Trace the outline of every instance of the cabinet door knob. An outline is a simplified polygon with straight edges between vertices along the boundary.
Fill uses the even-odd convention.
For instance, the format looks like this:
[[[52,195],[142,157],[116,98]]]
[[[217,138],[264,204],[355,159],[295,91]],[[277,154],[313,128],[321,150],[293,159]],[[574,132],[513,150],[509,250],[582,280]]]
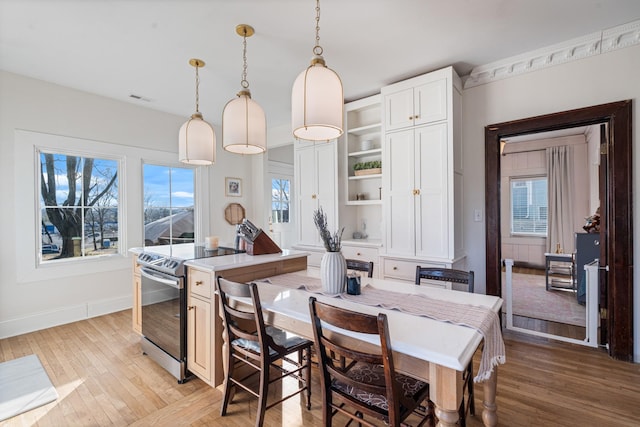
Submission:
[[[408,116],[410,117],[407,119],[412,120],[415,118],[413,116]]]
[[[312,197],[312,199],[316,199],[317,198],[316,194],[314,194],[310,197]]]
[[[398,270],[398,268],[399,267],[395,266],[393,268],[394,272],[396,270]]]
[[[356,253],[357,256],[361,256],[361,253],[359,252]]]
[[[419,115],[415,115],[414,118],[414,119],[418,119],[420,116]]]
[[[199,280],[195,282],[195,285],[198,286],[203,284],[203,281]]]
[[[188,306],[188,310],[196,309],[195,308],[195,306]]]
[[[420,190],[418,189],[414,190],[417,192],[414,194],[419,195],[420,195]]]

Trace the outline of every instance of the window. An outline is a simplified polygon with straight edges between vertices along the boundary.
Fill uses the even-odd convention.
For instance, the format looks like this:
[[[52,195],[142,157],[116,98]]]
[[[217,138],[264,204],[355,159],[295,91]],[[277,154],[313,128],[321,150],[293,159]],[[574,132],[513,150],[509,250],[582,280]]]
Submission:
[[[194,191],[194,169],[145,164],[143,168],[143,174],[144,232],[145,246],[150,246],[194,242],[195,233],[194,218],[194,208],[195,204]]]
[[[119,222],[118,160],[89,157],[60,153],[39,151],[40,166],[39,171],[40,235],[40,254],[42,262],[49,262],[62,259],[90,257],[100,255],[114,254],[118,252]]]
[[[272,180],[272,199],[271,203],[272,207],[272,223],[289,223],[290,205],[290,179],[274,178]]]
[[[511,234],[518,235],[529,235],[546,237],[547,233],[548,204],[547,189],[547,177],[535,177],[533,178],[520,178],[511,180]]]

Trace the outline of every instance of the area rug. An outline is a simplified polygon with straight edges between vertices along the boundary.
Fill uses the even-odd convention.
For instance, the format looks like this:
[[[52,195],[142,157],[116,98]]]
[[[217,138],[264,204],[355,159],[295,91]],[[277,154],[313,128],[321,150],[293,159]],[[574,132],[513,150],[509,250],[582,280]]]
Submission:
[[[514,315],[562,323],[584,327],[586,323],[586,311],[585,306],[578,304],[575,293],[570,291],[553,290],[547,291],[545,287],[545,276],[519,273],[513,273],[513,291],[512,306]],[[506,295],[504,287],[506,283],[506,274],[503,273],[502,281],[503,285],[503,296]]]
[[[4,420],[56,400],[59,395],[50,380],[37,355],[34,354],[0,363],[0,421]]]

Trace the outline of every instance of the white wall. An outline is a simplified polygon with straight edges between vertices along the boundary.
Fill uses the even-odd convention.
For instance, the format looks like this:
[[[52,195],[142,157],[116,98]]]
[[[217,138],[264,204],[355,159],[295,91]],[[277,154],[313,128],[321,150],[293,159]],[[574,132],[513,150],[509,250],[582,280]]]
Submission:
[[[473,221],[473,209],[484,209],[485,204],[484,195],[484,127],[491,124],[633,98],[633,169],[634,187],[639,189],[640,177],[636,172],[640,151],[635,145],[638,140],[637,132],[640,114],[637,100],[640,96],[640,85],[637,80],[640,67],[640,46],[636,46],[610,52],[470,88],[463,91],[463,138],[465,165],[465,228],[469,267],[476,272],[476,289],[483,293],[486,285],[485,250],[485,223]],[[636,274],[634,278],[634,351],[636,363],[640,361],[640,277]],[[634,218],[634,264],[638,264],[640,254],[637,248],[640,228],[640,221],[637,214]],[[637,213],[640,199],[635,197],[632,210]]]
[[[103,262],[95,262],[97,273],[87,273],[86,267],[79,267],[77,262],[49,269],[56,273],[26,280],[17,267],[27,259],[36,261],[33,251],[24,249],[21,230],[25,229],[24,235],[33,234],[33,223],[22,218],[34,213],[14,209],[15,201],[34,201],[34,187],[17,179],[16,160],[16,129],[75,138],[121,146],[125,156],[138,150],[151,159],[177,159],[177,139],[178,129],[191,112],[185,112],[185,117],[168,114],[13,74],[0,71],[0,189],[2,208],[0,212],[0,338],[15,335],[130,307],[132,299],[131,260],[129,256]],[[218,139],[217,164],[202,171],[208,188],[202,233],[220,235],[222,243],[233,242],[234,228],[224,221],[224,208],[229,201],[243,203],[251,215],[252,177],[248,158],[225,153]],[[129,246],[142,246],[141,154],[127,160],[125,180],[120,186],[127,191],[125,197],[128,210],[124,232]],[[242,198],[224,196],[224,176],[241,177],[245,183]]]

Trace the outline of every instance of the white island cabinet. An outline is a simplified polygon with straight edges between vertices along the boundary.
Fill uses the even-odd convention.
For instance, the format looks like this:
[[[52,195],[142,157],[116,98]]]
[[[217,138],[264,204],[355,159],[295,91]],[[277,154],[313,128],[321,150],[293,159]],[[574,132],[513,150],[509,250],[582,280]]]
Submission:
[[[282,253],[252,256],[245,253],[196,259],[185,261],[186,271],[187,337],[187,369],[211,386],[217,386],[222,383],[224,374],[222,360],[222,320],[219,314],[219,301],[215,292],[217,276],[222,276],[230,280],[246,283],[251,281],[276,275],[306,270],[308,252],[283,249]],[[133,329],[141,334],[141,317],[140,272],[136,261],[139,254],[143,252],[143,248],[133,248],[129,250],[133,255],[133,300],[132,319]],[[192,243],[174,246],[173,254],[185,257],[194,252]],[[166,254],[172,253],[168,245],[150,248],[146,251]]]
[[[187,270],[187,369],[210,385],[216,387],[222,383],[224,376],[222,352],[223,340],[222,336],[223,328],[219,310],[219,300],[215,292],[217,275],[230,280],[244,283],[259,279],[286,273],[307,270],[307,252],[285,250],[278,254],[252,256],[243,254],[198,259],[186,262]]]

